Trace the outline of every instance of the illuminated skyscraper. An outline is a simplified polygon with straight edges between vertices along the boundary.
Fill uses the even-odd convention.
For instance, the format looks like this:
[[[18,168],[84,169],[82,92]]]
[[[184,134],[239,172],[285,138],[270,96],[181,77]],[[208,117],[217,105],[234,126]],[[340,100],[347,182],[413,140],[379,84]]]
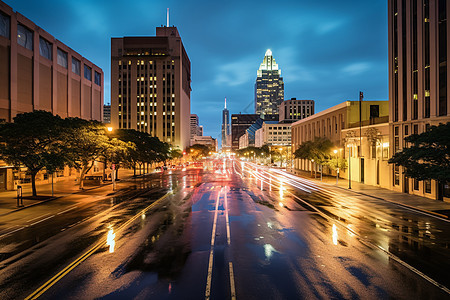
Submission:
[[[133,129],[144,132],[157,137],[161,140],[181,149],[188,147],[190,142],[190,112],[191,72],[190,61],[176,27],[156,27],[156,36],[144,36],[115,38],[111,38],[111,123],[114,128]]]
[[[222,149],[226,149],[231,147],[231,137],[230,122],[230,118],[229,111],[226,107],[226,97],[225,99],[225,106],[223,110],[222,117],[222,139],[221,146],[222,144]]]
[[[284,86],[283,79],[281,76],[281,71],[272,55],[272,51],[268,49],[265,54],[263,62],[257,72],[257,77],[255,85],[255,113],[261,116],[262,118],[266,115],[271,114],[275,115],[278,114],[278,106],[283,102],[284,96]]]

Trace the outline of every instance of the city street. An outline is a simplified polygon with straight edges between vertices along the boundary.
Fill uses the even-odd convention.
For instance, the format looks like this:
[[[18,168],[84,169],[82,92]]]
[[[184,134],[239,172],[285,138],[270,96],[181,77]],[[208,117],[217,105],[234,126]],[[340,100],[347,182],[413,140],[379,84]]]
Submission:
[[[320,185],[279,170],[233,160],[217,160],[186,169],[153,174],[127,183],[114,196],[102,197],[85,195],[86,200],[72,204],[49,219],[30,220],[20,225],[21,215],[31,211],[15,212],[17,224],[26,228],[0,237],[0,299],[32,298],[53,299],[90,299],[95,298],[116,299],[145,298],[168,299],[272,299],[349,298],[381,299],[386,298],[449,298],[449,224],[447,220],[330,186]]]

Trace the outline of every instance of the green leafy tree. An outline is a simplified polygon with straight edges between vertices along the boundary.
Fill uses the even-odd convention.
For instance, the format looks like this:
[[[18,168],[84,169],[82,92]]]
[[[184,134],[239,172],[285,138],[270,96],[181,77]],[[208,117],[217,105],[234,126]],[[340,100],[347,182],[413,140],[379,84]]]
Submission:
[[[127,149],[123,157],[123,163],[127,166],[133,168],[135,177],[136,175],[136,168],[145,164],[150,164],[156,162],[162,162],[169,158],[170,145],[162,142],[156,137],[152,137],[147,133],[129,129],[121,129],[116,131],[115,137],[120,140],[128,144]]]
[[[194,159],[192,160],[197,160],[203,157],[207,157],[208,156],[210,151],[211,151],[210,147],[200,144],[195,144],[188,148],[187,148],[186,152]]]
[[[173,148],[172,148],[169,153],[169,158],[173,160],[177,160],[182,158],[183,154],[181,150]]]
[[[409,148],[404,148],[401,152],[395,153],[389,162],[404,167],[404,171],[406,176],[420,180],[434,179],[439,182],[450,182],[450,122],[448,123],[430,127],[429,131],[424,132],[420,134],[414,134],[407,137],[405,141],[411,144]]]
[[[347,161],[346,159],[342,158],[332,158],[326,162],[326,165],[330,168],[334,170],[335,170],[338,168],[341,170],[346,170],[348,166]]]
[[[294,157],[301,159],[313,160],[317,164],[321,165],[327,164],[331,157],[331,150],[334,145],[328,138],[324,137],[316,137],[311,141],[307,141],[301,144],[298,149],[294,153]]]
[[[67,118],[65,121],[66,128],[64,136],[70,159],[69,165],[74,167],[80,171],[80,189],[84,189],[84,177],[91,169],[94,165],[95,161],[101,161],[109,150],[113,147],[108,136],[106,134],[104,125],[96,121],[92,121],[76,118]]]
[[[35,111],[33,112],[19,114],[15,117],[13,123],[4,123],[0,124],[0,154],[2,159],[16,167],[24,166],[27,167],[27,172],[31,175],[32,191],[33,198],[37,196],[35,181],[37,172],[45,168],[50,171],[55,171],[56,169],[63,168],[65,163],[68,161],[67,152],[60,135],[63,131],[63,120],[58,116],[54,116],[52,113],[44,111]]]
[[[297,150],[294,153],[295,158],[313,160],[319,164],[325,164],[331,157],[331,148],[333,147],[333,143],[327,138],[323,137],[317,137],[312,141],[307,141],[301,144]]]

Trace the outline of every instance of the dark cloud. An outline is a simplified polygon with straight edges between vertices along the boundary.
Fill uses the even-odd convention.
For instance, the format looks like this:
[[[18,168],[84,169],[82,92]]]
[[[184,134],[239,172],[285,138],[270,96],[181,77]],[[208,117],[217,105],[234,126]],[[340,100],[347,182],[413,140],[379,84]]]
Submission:
[[[105,73],[105,101],[109,102],[110,38],[115,36],[136,35],[154,35],[156,26],[165,24],[166,7],[170,7],[170,23],[178,27],[190,59],[192,67],[192,78],[191,111],[199,115],[200,123],[204,125],[206,135],[220,136],[220,120],[225,96],[231,113],[253,113],[254,83],[257,70],[267,48],[271,49],[285,79],[285,98],[316,99],[316,112],[350,99],[357,99],[359,90],[363,90],[367,99],[387,99],[387,0],[363,1],[346,0],[246,1],[210,1],[198,0],[190,1],[172,0],[168,1],[68,0],[48,1],[6,0],[5,2],[53,35],[101,67]]]

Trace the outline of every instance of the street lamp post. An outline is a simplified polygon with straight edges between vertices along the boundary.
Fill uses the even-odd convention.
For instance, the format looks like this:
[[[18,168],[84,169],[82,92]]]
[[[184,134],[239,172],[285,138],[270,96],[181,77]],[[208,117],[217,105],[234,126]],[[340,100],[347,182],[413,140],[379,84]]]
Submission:
[[[351,189],[351,155],[352,149],[350,145],[347,145],[347,146],[349,150],[349,155],[348,159],[349,161],[348,165],[349,163],[349,167],[348,184],[348,189]]]

